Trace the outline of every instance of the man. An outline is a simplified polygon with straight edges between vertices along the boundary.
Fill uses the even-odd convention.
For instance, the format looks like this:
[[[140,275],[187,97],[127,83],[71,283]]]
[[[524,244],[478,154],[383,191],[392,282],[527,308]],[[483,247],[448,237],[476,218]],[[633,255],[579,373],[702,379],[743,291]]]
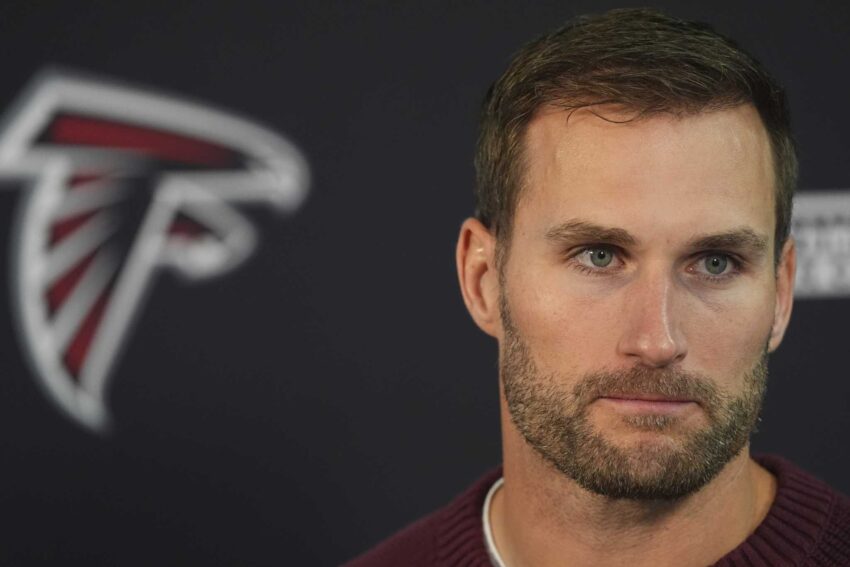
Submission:
[[[779,457],[751,458],[748,439],[757,421],[765,388],[768,353],[779,347],[791,313],[796,254],[789,227],[797,167],[784,94],[758,62],[706,26],[684,22],[647,10],[625,10],[579,19],[523,48],[487,95],[476,161],[478,216],[463,223],[456,253],[462,295],[475,323],[499,342],[504,468],[488,475],[447,507],[409,527],[350,565],[493,565],[506,567],[580,565],[850,565],[850,500]]]

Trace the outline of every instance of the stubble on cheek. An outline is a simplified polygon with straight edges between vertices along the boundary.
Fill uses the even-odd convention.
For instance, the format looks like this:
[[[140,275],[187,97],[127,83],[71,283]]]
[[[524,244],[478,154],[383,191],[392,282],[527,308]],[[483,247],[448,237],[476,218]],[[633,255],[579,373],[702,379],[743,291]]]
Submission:
[[[569,381],[556,373],[541,374],[534,363],[530,350],[515,327],[503,293],[500,306],[505,334],[501,354],[501,377],[511,419],[525,440],[546,462],[590,491],[614,498],[649,499],[676,499],[697,490],[708,482],[746,445],[758,419],[766,383],[766,351],[743,378],[742,393],[736,398],[719,389],[710,378],[672,369],[654,369],[638,366],[625,371],[591,373]],[[592,403],[602,397],[636,393],[691,399],[700,404],[707,419],[705,428],[684,427],[675,416],[650,414],[621,417],[620,424],[628,429],[658,432],[657,438],[621,445],[611,439],[610,430],[595,426],[590,417]]]

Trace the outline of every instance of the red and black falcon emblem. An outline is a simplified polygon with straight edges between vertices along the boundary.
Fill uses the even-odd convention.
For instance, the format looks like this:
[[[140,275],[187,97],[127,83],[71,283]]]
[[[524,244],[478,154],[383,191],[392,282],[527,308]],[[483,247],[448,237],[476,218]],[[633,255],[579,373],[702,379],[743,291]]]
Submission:
[[[105,401],[108,377],[156,270],[167,267],[192,280],[207,279],[236,267],[253,252],[257,236],[254,227],[234,206],[240,203],[264,203],[284,211],[296,210],[307,194],[308,170],[302,154],[288,141],[258,124],[216,109],[157,93],[64,73],[49,72],[39,76],[11,108],[0,128],[0,177],[22,179],[28,185],[13,230],[13,300],[21,339],[35,374],[55,402],[75,420],[96,431],[105,431],[110,420]]]

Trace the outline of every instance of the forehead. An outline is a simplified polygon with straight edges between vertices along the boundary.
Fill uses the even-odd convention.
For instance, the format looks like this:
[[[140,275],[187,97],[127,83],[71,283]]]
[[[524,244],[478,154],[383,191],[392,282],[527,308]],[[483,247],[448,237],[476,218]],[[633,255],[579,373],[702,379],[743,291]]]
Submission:
[[[567,218],[580,218],[606,225],[613,225],[650,234],[666,230],[668,239],[681,232],[683,238],[695,232],[706,233],[735,226],[749,226],[772,237],[775,225],[774,200],[775,187],[770,142],[758,113],[750,104],[732,108],[683,116],[663,114],[631,120],[633,116],[610,108],[590,107],[571,112],[560,109],[544,109],[532,120],[526,132],[524,186],[517,203],[514,228],[520,230],[560,222]]]

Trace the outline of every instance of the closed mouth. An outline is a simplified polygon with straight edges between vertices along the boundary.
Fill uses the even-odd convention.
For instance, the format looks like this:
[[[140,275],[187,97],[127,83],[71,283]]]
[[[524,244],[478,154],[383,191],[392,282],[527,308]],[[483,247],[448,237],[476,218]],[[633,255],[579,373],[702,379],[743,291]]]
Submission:
[[[654,402],[675,403],[681,403],[696,402],[696,400],[683,396],[668,396],[659,394],[645,393],[614,393],[601,396],[599,398],[604,398],[617,400],[638,401]]]

